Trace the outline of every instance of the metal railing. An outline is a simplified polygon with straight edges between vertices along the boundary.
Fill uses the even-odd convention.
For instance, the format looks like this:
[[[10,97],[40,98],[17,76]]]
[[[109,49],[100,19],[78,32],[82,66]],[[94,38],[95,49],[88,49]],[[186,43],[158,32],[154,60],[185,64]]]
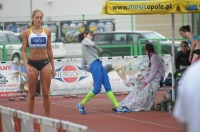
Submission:
[[[19,59],[21,59],[21,48],[22,46],[18,46],[22,44],[20,43],[22,42],[8,42],[10,43],[6,42],[2,42],[4,43],[0,43],[0,61],[13,61],[12,58],[15,54],[19,55]],[[30,49],[28,48],[27,48],[27,55],[28,57],[30,53]],[[15,45],[18,45],[17,48],[16,49]],[[11,46],[8,46],[9,45]],[[7,48],[8,47],[10,48]]]
[[[167,39],[139,39],[137,44],[125,44],[127,43],[121,44],[123,43],[119,44],[108,44],[110,43],[106,44],[102,45],[102,44],[98,46],[104,49],[109,49],[111,52],[112,54],[112,50],[117,49],[128,48],[127,51],[127,56],[143,55],[145,54],[144,52],[144,48],[145,44],[150,43],[152,43],[153,44],[155,49],[158,54],[171,54],[171,50],[172,42],[170,38],[165,38]],[[185,40],[182,38],[175,38],[175,53],[179,52],[178,51],[179,46],[181,42],[181,41]]]

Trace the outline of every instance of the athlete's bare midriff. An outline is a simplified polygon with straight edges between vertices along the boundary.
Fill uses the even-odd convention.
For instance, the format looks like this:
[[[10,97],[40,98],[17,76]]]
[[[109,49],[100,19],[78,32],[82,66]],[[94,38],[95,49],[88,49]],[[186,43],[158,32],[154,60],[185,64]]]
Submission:
[[[47,49],[45,48],[37,49],[39,48],[35,49],[30,49],[30,55],[29,59],[34,60],[40,60],[48,58]]]
[[[196,45],[195,50],[198,49],[200,49],[200,42],[198,41],[196,41]]]

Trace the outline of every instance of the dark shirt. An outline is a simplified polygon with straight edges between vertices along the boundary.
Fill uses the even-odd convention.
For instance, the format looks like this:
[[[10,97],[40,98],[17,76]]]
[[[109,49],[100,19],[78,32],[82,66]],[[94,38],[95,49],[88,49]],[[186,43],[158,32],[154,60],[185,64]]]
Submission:
[[[180,65],[184,66],[188,66],[192,63],[189,62],[190,50],[185,53],[181,51],[177,53],[176,57],[175,58],[176,69],[179,70],[180,70]]]

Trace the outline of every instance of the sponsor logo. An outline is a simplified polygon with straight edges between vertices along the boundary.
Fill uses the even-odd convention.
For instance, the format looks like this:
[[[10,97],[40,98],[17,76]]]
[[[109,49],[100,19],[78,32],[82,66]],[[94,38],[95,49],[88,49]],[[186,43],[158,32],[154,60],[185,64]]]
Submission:
[[[46,61],[44,62],[45,64],[49,62],[50,61]]]
[[[3,71],[7,70],[11,70],[11,66],[0,66],[0,70]]]
[[[0,74],[0,84],[7,84],[5,83],[9,81],[8,80],[7,81],[5,76],[4,78],[4,76]]]
[[[69,65],[61,67],[56,70],[56,77],[55,75],[54,79],[64,82],[68,83],[72,83],[77,82],[89,76],[89,73],[87,71],[83,70],[79,67],[74,65]]]
[[[190,11],[194,11],[198,10],[198,5],[196,4],[191,4],[186,6],[186,10]]]
[[[46,37],[34,37],[32,38],[31,39],[31,44],[46,44]]]

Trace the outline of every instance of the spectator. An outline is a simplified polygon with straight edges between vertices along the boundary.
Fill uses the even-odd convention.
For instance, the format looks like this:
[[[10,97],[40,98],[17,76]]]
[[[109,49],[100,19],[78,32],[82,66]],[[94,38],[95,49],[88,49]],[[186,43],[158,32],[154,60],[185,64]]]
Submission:
[[[165,74],[164,69],[164,63],[161,57],[157,54],[155,52],[154,48],[152,44],[146,44],[145,47],[145,53],[148,55],[149,59],[149,65],[143,78],[139,74],[136,80],[137,85],[135,87],[124,100],[120,102],[120,106],[130,112],[133,111],[137,111],[150,110],[153,105],[154,100],[158,89],[160,86],[160,82],[161,78],[163,78]],[[114,112],[116,109],[117,108],[113,108]]]
[[[200,66],[200,61],[199,61],[194,64],[191,65],[186,71],[181,79],[179,83],[178,94],[174,109],[173,114],[173,115],[181,125],[181,129],[180,132],[200,132],[200,126],[199,128],[200,122],[200,90],[199,86]],[[191,78],[192,76],[192,80]]]
[[[188,42],[184,41],[182,41],[180,45],[181,49],[181,51],[177,53],[176,57],[175,58],[176,69],[177,71],[181,69],[183,69],[187,67],[191,64],[189,60],[190,52],[190,51],[189,47]]]
[[[199,55],[200,55],[200,44],[198,40],[199,40],[198,36],[196,35],[193,34],[195,33],[192,33],[189,25],[185,26],[180,27],[179,32],[182,37],[186,39],[187,39],[187,41],[191,46],[191,50],[189,60],[191,63],[194,63]]]

